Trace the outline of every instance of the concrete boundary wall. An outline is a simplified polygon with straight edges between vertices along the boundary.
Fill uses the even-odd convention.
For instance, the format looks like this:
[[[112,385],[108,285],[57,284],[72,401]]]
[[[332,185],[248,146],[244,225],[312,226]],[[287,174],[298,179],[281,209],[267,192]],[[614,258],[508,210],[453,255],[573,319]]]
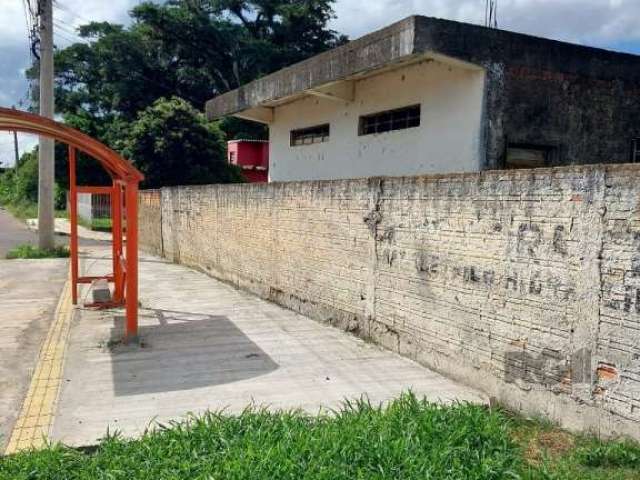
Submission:
[[[189,265],[304,314],[339,327],[395,351],[483,391],[512,408],[530,414],[543,414],[571,429],[640,438],[640,166],[622,165],[491,172],[435,176],[164,188],[157,192],[140,192],[141,246],[174,261]]]
[[[139,200],[139,220],[138,224],[139,232],[139,247],[146,252],[163,256],[161,211],[160,206],[161,194],[160,190],[146,190],[140,193]]]
[[[80,193],[77,195],[78,199],[78,216],[88,223],[90,224],[93,218],[92,199],[92,194],[88,193]]]

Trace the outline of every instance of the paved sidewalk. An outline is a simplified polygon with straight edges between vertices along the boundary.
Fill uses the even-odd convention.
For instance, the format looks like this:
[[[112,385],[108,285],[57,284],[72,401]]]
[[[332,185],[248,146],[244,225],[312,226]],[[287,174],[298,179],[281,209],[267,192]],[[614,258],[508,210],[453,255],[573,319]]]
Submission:
[[[0,454],[3,452],[28,389],[42,343],[48,331],[59,296],[68,274],[68,261],[64,259],[41,259],[39,260],[0,260]]]
[[[238,412],[252,402],[274,408],[302,408],[311,412],[338,406],[343,399],[368,395],[373,402],[385,401],[410,388],[432,400],[486,402],[484,395],[455,383],[413,362],[368,344],[350,335],[238,290],[196,271],[149,256],[142,256],[140,266],[141,346],[124,346],[117,342],[122,333],[122,319],[112,313],[78,310],[72,324],[60,397],[51,438],[76,446],[93,444],[109,430],[119,430],[126,435],[140,434],[151,422],[182,418],[187,412],[226,408],[230,412]],[[94,249],[84,263],[85,273],[93,275],[107,271],[110,263],[107,250]]]

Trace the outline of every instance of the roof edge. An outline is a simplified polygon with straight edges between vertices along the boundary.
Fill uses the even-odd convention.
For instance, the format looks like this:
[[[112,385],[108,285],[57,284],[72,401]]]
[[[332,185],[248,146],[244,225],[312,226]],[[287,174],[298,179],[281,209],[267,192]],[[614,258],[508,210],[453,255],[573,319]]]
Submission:
[[[365,71],[381,66],[414,53],[414,45],[416,18],[415,14],[374,32],[365,35],[333,49],[324,52],[255,80],[236,89],[215,97],[205,103],[205,113],[210,120],[258,106],[263,102],[276,100]]]
[[[601,79],[628,78],[640,81],[640,56],[632,54],[575,44],[504,30],[489,28],[478,25],[424,16],[413,15],[335,48],[319,54],[255,80],[236,89],[215,97],[206,102],[205,109],[208,118],[213,119],[251,109],[328,84],[349,78],[361,73],[378,69],[414,56],[430,52],[481,66],[498,63],[508,63],[515,66],[536,68],[588,76]]]

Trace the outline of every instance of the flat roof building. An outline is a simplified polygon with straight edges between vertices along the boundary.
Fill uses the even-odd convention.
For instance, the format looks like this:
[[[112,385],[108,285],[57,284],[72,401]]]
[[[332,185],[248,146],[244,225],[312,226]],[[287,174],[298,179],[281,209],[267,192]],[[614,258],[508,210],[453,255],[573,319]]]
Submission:
[[[324,179],[387,175],[408,175],[591,163],[622,163],[640,160],[640,57],[468,24],[414,15],[378,31],[278,71],[208,101],[205,108],[209,119],[232,115],[269,125],[269,178],[273,181]]]

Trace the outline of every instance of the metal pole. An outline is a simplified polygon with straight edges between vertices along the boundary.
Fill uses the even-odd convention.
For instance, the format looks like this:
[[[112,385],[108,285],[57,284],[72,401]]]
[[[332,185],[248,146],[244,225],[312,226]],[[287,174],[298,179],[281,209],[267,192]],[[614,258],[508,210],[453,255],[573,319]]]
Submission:
[[[15,160],[14,169],[18,170],[17,169],[19,161],[19,149],[17,131],[13,131],[14,148]],[[13,110],[15,110],[15,106],[12,106]]]
[[[14,167],[17,168],[19,163],[19,150],[17,132],[15,131],[13,132],[14,144],[15,162]]]
[[[121,264],[122,250],[122,197],[121,193],[122,189],[121,184],[114,180],[112,189],[111,202],[112,234],[112,249],[113,261],[114,283],[114,301],[121,302],[124,296],[123,287],[123,276]]]
[[[40,136],[39,142],[39,174],[38,197],[38,221],[39,243],[40,248],[53,248],[54,244],[54,140]],[[40,24],[40,90],[39,107],[41,116],[52,119],[54,114],[53,72],[53,17],[52,0],[38,0]]]
[[[77,210],[77,196],[76,173],[76,148],[69,146],[69,174],[70,196],[70,211],[71,235],[70,242],[71,264],[72,296],[73,305],[77,305],[77,289],[79,272],[78,245]]]

